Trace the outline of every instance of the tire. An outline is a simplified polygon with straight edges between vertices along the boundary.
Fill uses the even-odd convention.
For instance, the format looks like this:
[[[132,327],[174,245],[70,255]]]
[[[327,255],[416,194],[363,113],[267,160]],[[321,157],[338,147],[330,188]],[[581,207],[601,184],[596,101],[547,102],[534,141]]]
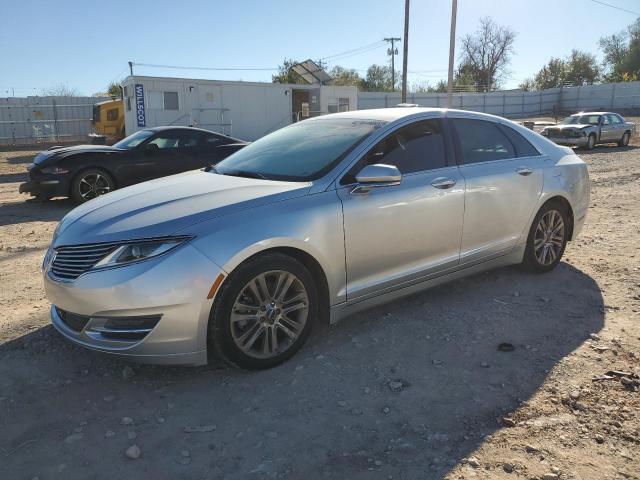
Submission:
[[[70,195],[72,199],[78,203],[82,203],[115,190],[115,183],[110,174],[100,169],[88,169],[77,174],[72,181]]]
[[[596,138],[595,134],[591,134],[588,136],[588,140],[587,143],[585,147],[586,150],[591,150],[595,147],[596,143]]]
[[[628,131],[624,133],[620,141],[618,141],[618,146],[623,147],[624,147],[628,146],[630,139],[631,134]]]
[[[287,360],[299,350],[307,339],[318,316],[319,309],[317,288],[312,276],[302,263],[291,257],[280,253],[270,253],[249,259],[232,272],[222,284],[212,307],[209,320],[208,341],[210,353],[233,365],[247,370],[259,370],[271,368]]]
[[[543,205],[534,219],[529,232],[522,265],[527,270],[536,273],[545,273],[554,269],[560,262],[568,240],[568,233],[570,225],[569,215],[564,206],[558,202],[552,201]],[[553,232],[559,228],[559,230],[554,236]],[[551,228],[546,227],[551,223]]]

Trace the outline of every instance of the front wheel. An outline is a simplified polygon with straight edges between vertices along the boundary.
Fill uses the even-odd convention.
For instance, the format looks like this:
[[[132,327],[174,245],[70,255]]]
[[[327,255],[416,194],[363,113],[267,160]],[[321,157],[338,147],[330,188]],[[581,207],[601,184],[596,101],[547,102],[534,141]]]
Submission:
[[[587,150],[591,150],[595,147],[596,143],[596,137],[594,134],[590,134],[588,137],[586,146],[585,147]]]
[[[630,132],[625,132],[622,137],[620,141],[618,142],[618,146],[623,147],[624,147],[628,146],[630,139]]]
[[[536,216],[530,229],[523,261],[523,266],[534,273],[543,273],[551,271],[558,265],[564,252],[568,238],[568,215],[564,206],[556,202],[549,202],[542,207]]]
[[[115,184],[111,176],[102,170],[96,169],[90,169],[79,173],[72,181],[71,190],[71,196],[77,203],[82,203],[107,193],[115,189]]]
[[[253,370],[270,368],[283,362],[295,354],[305,342],[318,315],[318,296],[314,281],[308,270],[294,258],[278,253],[271,253],[248,260],[231,273],[220,289],[211,311],[209,323],[209,344],[215,353],[227,361],[242,368]]]

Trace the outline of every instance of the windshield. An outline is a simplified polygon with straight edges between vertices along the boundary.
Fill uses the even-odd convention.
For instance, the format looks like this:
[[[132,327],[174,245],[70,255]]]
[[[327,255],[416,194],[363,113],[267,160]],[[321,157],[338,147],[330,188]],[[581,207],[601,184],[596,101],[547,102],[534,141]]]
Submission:
[[[121,149],[132,149],[136,147],[141,143],[148,138],[153,135],[154,132],[150,130],[141,130],[133,134],[114,144],[113,147]]]
[[[594,125],[598,125],[599,123],[600,115],[590,115],[574,115],[567,117],[560,122],[562,124],[578,124],[587,125],[585,124]]]
[[[382,121],[339,118],[306,120],[281,129],[262,138],[243,148],[215,166],[215,171],[221,174],[250,176],[272,180],[309,181],[319,178],[330,170],[350,151],[375,130],[383,125]]]

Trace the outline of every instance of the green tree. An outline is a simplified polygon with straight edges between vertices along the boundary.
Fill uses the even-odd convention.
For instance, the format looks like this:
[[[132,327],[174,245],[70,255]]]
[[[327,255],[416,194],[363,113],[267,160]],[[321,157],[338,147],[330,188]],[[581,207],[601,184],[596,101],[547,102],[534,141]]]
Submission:
[[[640,17],[635,22],[628,27],[627,30],[608,36],[602,37],[599,42],[600,48],[602,49],[604,58],[603,64],[605,71],[604,79],[608,81],[623,81],[640,76]]]
[[[461,77],[472,75],[476,90],[489,91],[498,87],[509,75],[508,66],[511,60],[516,33],[508,27],[499,25],[489,17],[480,19],[480,28],[473,34],[468,34],[461,39],[461,48],[460,65]],[[468,79],[464,79],[464,84],[469,83]]]
[[[355,69],[347,69],[340,66],[334,66],[328,73],[332,78],[332,84],[339,86],[361,86],[363,81],[363,80]]]
[[[392,74],[390,66],[383,66],[374,64],[369,67],[365,78],[362,84],[362,89],[365,91],[383,91],[385,92],[392,91]]]
[[[592,54],[574,49],[565,61],[566,67],[566,71],[565,84],[569,84],[574,86],[578,86],[586,84],[592,84],[600,79],[600,68],[595,56]]]
[[[272,83],[303,84],[307,82],[299,75],[292,70],[291,67],[296,64],[301,62],[290,59],[284,59],[282,64],[278,66],[278,73],[272,76]]]

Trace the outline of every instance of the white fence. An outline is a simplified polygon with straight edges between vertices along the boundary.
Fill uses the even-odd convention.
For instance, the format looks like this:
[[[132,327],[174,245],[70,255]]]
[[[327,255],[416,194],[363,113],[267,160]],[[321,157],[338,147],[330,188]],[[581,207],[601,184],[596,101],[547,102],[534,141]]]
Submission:
[[[606,110],[621,111],[635,109],[640,109],[640,82],[623,82],[607,84],[558,88],[529,92],[510,91],[483,93],[454,93],[452,108],[477,111],[508,117],[528,117],[556,112],[571,112],[583,110]],[[358,92],[358,108],[363,109],[392,107],[401,102],[400,92]],[[447,94],[438,93],[408,93],[406,102],[418,104],[424,107],[445,107]]]
[[[92,125],[93,105],[109,98],[91,97],[35,97],[18,98],[14,97],[0,98],[0,145],[29,144],[49,142],[80,140],[85,140],[87,135],[92,132]]]

